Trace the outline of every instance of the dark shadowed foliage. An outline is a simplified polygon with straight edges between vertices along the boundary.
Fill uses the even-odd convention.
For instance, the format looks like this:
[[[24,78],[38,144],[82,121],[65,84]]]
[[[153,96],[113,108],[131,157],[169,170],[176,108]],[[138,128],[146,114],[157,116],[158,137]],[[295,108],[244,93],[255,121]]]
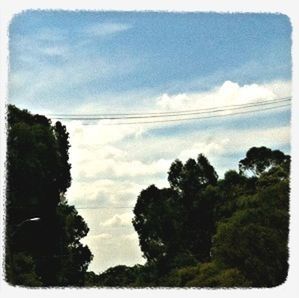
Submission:
[[[10,105],[8,109],[7,167],[6,226],[6,280],[13,285],[34,286],[49,286],[84,285],[84,273],[92,257],[88,247],[82,245],[79,240],[87,234],[88,228],[73,206],[69,206],[63,197],[71,182],[70,170],[71,166],[68,161],[68,151],[69,147],[68,134],[65,127],[58,121],[53,127],[50,120],[43,116],[37,115],[31,115],[28,111],[19,109]]]

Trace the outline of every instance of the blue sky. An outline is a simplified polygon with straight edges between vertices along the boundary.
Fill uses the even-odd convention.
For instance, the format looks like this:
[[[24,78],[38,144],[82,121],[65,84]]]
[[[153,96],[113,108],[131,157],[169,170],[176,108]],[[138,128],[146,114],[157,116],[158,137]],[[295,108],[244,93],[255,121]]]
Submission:
[[[36,113],[117,113],[141,111],[146,112],[163,112],[244,104],[284,97],[291,96],[291,26],[287,17],[280,14],[159,13],[151,12],[104,12],[28,11],[14,17],[10,27],[10,44],[9,102]],[[97,273],[117,264],[131,265],[143,262],[139,248],[137,236],[131,224],[132,208],[140,191],[152,183],[160,187],[167,187],[166,173],[172,161],[177,158],[184,160],[205,153],[221,177],[227,169],[236,169],[239,161],[250,147],[263,145],[290,153],[290,107],[285,107],[277,110],[251,114],[182,122],[110,126],[103,122],[63,121],[70,133],[70,158],[72,165],[72,185],[67,194],[68,201],[75,205],[88,223],[91,231],[84,241],[89,245],[95,257],[89,268]]]
[[[143,100],[143,92],[155,94],[166,92],[170,94],[203,90],[208,90],[226,80],[236,81],[241,84],[260,83],[276,80],[289,80],[291,76],[290,38],[291,28],[288,18],[284,15],[264,14],[235,14],[181,13],[174,14],[160,13],[118,13],[38,12],[34,11],[21,14],[13,20],[10,30],[11,72],[29,72],[33,79],[22,83],[32,85],[41,76],[50,81],[52,75],[62,76],[62,80],[53,80],[47,87],[36,90],[30,99],[37,108],[65,108],[65,104],[79,105],[82,101],[88,102],[89,95],[98,96],[106,94],[136,93],[141,92],[138,102]],[[18,93],[21,88],[11,88],[11,98],[18,103],[22,104],[22,93]],[[127,97],[122,100],[116,99],[117,104],[127,104]],[[62,67],[66,69],[65,73],[61,74]],[[44,71],[50,69],[48,76]]]

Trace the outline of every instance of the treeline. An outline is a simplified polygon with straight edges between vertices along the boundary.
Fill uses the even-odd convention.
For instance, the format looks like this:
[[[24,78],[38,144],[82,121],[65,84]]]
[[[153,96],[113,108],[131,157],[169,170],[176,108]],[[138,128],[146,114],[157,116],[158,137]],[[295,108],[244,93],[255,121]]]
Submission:
[[[81,244],[80,239],[87,235],[89,228],[73,206],[68,205],[64,195],[71,182],[68,150],[70,146],[66,129],[59,121],[53,125],[45,116],[35,115],[10,105],[8,109],[7,168],[5,268],[6,279],[10,284],[35,287],[62,286],[115,287],[274,287],[284,282],[288,272],[289,183],[290,157],[282,152],[263,147],[249,149],[244,159],[239,162],[239,171],[228,170],[223,179],[219,178],[214,168],[204,155],[200,154],[196,160],[190,158],[185,164],[178,160],[174,161],[168,172],[169,187],[160,189],[153,185],[142,191],[138,197],[134,210],[133,226],[138,234],[140,247],[146,260],[145,265],[136,265],[132,267],[121,265],[110,268],[101,274],[86,271],[93,256],[88,247]]]
[[[92,272],[87,272],[86,285],[91,286],[120,287],[273,287],[285,282],[288,271],[288,237],[289,215],[289,183],[290,157],[282,152],[264,147],[248,149],[246,157],[239,162],[239,171],[228,170],[220,180],[215,170],[204,155],[200,154],[196,160],[190,159],[184,164],[178,160],[174,161],[168,172],[169,188],[160,189],[153,185],[142,191],[138,197],[134,210],[133,224],[139,237],[140,246],[147,264],[130,267],[122,265],[110,268],[103,273],[98,275]]]
[[[7,145],[7,183],[6,206],[6,235],[5,256],[6,278],[7,282],[13,285],[32,286],[83,286],[85,282],[85,273],[92,258],[92,255],[88,247],[81,244],[80,239],[87,235],[89,229],[81,216],[79,216],[74,206],[68,205],[64,195],[71,182],[69,157],[68,156],[69,143],[66,128],[59,121],[52,125],[50,120],[43,116],[30,114],[27,110],[21,110],[10,104],[8,108]]]

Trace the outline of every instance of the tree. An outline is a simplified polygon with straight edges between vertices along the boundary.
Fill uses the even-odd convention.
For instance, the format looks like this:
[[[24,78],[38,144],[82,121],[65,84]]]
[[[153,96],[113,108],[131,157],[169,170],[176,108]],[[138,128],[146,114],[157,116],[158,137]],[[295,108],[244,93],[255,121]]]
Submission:
[[[214,187],[214,196],[215,200],[214,219],[216,223],[232,216],[234,212],[238,209],[238,198],[241,196],[245,196],[255,194],[257,190],[257,177],[247,177],[233,170],[228,170],[225,174],[223,179],[219,180],[216,187]]]
[[[169,170],[168,175],[168,179],[171,188],[177,191],[177,192],[186,196],[186,198],[194,194],[203,189],[208,185],[215,185],[218,179],[218,175],[205,156],[199,153],[197,160],[189,159],[184,166],[180,160],[175,160],[172,164]]]
[[[214,229],[215,229],[213,219],[214,198],[209,187],[217,183],[217,174],[206,158],[200,154],[197,160],[189,159],[184,165],[181,161],[177,160],[172,164],[168,173],[168,178],[171,188],[159,189],[153,185],[142,191],[138,198],[134,211],[135,216],[133,220],[133,224],[139,236],[140,247],[148,261],[156,263],[165,270],[173,265],[177,264],[178,260],[186,259],[185,256],[189,255],[191,259],[195,258],[200,261],[208,260],[210,256],[211,240]]]
[[[289,190],[287,181],[282,181],[262,188],[254,195],[240,197],[238,200],[238,210],[228,219],[218,224],[217,232],[214,238],[212,253],[214,258],[229,267],[237,268],[248,280],[252,281],[252,285],[257,287],[274,286],[281,284],[286,279],[288,268],[288,248],[287,244],[288,238],[288,196]]]
[[[286,155],[282,152],[278,150],[272,150],[263,146],[258,148],[254,147],[250,148],[246,154],[246,158],[242,159],[239,163],[239,167],[240,173],[244,174],[249,171],[254,175],[259,177],[263,172],[267,171],[273,167],[280,166],[284,168],[285,170],[289,172],[290,160],[290,156]]]
[[[69,134],[66,130],[65,126],[61,124],[58,120],[55,124],[54,129],[54,135],[56,139],[57,147],[57,154],[59,158],[59,166],[60,170],[57,174],[57,179],[56,177],[57,185],[59,190],[62,194],[66,192],[67,188],[70,187],[71,181],[71,177],[70,172],[71,166],[68,161],[69,161],[69,157],[68,152],[70,145],[68,140]]]
[[[11,282],[14,284],[25,285],[31,287],[38,287],[42,286],[42,283],[40,277],[36,274],[36,270],[34,261],[31,256],[27,255],[24,253],[17,253],[13,255],[10,255],[11,260],[10,264],[14,265],[7,268],[7,273],[9,277]]]
[[[180,237],[181,246],[183,247],[193,255],[200,261],[206,261],[210,259],[211,238],[214,231],[214,225],[213,212],[215,201],[215,197],[211,190],[211,187],[217,184],[218,175],[212,166],[204,155],[199,154],[197,160],[191,159],[187,160],[184,166],[178,159],[172,164],[168,173],[168,178],[171,188],[177,192],[179,197],[180,211],[181,214],[180,219],[181,232]]]
[[[142,191],[138,197],[134,212],[133,224],[139,236],[140,247],[147,260],[146,264],[132,267],[116,266],[97,276],[89,274],[89,279],[101,286],[147,287],[272,287],[285,281],[288,271],[289,185],[289,175],[290,157],[281,152],[267,148],[261,150],[269,155],[256,155],[248,162],[240,161],[245,167],[253,168],[256,174],[251,176],[231,170],[226,172],[223,179],[219,179],[214,169],[201,154],[197,160],[189,159],[185,164],[176,159],[168,171],[170,188],[160,189],[153,185]],[[252,148],[247,152],[253,152]]]
[[[134,208],[134,212],[135,216],[133,220],[133,225],[139,236],[139,242],[145,258],[151,262],[158,262],[163,258],[171,256],[180,249],[180,245],[178,241],[179,235],[179,226],[177,220],[179,216],[178,203],[178,196],[172,189],[159,189],[153,185],[150,185],[147,189],[142,191],[139,196],[136,204]]]
[[[238,269],[232,268],[223,268],[218,264],[214,262],[210,262],[208,263],[202,263],[195,266],[190,266],[178,269],[173,271],[169,274],[165,280],[167,286],[186,287],[208,287],[212,288],[217,287],[247,287],[251,285],[250,281],[246,279],[242,273]]]
[[[271,287],[281,284],[286,278],[288,270],[288,259],[289,179],[290,157],[278,150],[272,150],[265,147],[257,148],[248,149],[246,157],[240,161],[240,173],[232,170],[226,172],[224,178],[219,180],[214,169],[201,154],[197,160],[190,159],[184,164],[178,159],[172,164],[168,173],[170,188],[161,190],[153,186],[141,192],[138,198],[135,210],[135,228],[139,235],[141,249],[147,258],[150,278],[146,283],[156,286],[234,287],[238,286]],[[172,238],[166,236],[170,231],[165,223],[166,218],[173,228]],[[247,171],[252,171],[253,175],[247,175]]]
[[[139,266],[130,267],[123,265],[117,265],[119,266],[112,267],[108,269],[104,272],[99,275],[98,280],[98,285],[102,286],[111,287],[127,287],[134,286],[135,283],[138,277]]]
[[[7,279],[9,283],[27,285],[32,284],[32,279],[35,273],[43,286],[65,285],[69,284],[76,285],[84,284],[82,278],[91,259],[91,254],[88,247],[82,246],[79,240],[87,234],[88,229],[83,219],[79,216],[74,207],[68,206],[66,202],[62,204],[65,192],[70,185],[71,180],[68,153],[69,146],[68,135],[65,127],[59,121],[53,126],[50,120],[40,115],[31,115],[27,110],[21,110],[9,104],[8,109],[7,167],[6,223],[6,257]],[[18,278],[21,271],[23,275],[29,274],[31,279]],[[22,262],[15,263],[19,254],[24,257]],[[24,266],[23,270],[16,270],[16,266]],[[38,221],[31,221],[32,218],[38,218]],[[26,265],[31,262],[33,266]]]
[[[58,205],[57,210],[58,229],[57,233],[59,236],[59,244],[57,248],[59,252],[58,258],[60,263],[59,282],[60,286],[83,286],[85,281],[85,273],[93,256],[87,246],[80,243],[80,240],[88,234],[89,229],[83,218],[78,213],[74,206],[70,206],[65,202]]]

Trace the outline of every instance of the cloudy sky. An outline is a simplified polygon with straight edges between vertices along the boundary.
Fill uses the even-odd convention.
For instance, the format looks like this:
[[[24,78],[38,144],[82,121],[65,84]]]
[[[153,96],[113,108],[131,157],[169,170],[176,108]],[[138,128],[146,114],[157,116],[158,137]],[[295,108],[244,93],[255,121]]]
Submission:
[[[55,119],[54,114],[161,113],[241,105],[287,97],[291,96],[291,27],[287,17],[279,14],[220,14],[206,13],[92,12],[29,11],[15,16],[10,27],[10,51],[9,102],[35,113],[44,114]],[[72,185],[66,194],[69,203],[74,204],[89,226],[90,232],[83,242],[87,243],[95,257],[89,268],[97,273],[117,264],[133,265],[144,262],[138,243],[138,238],[131,223],[133,206],[140,191],[151,184],[155,184],[159,187],[167,187],[167,172],[171,162],[178,158],[184,161],[201,153],[205,154],[221,177],[227,169],[237,169],[238,162],[250,147],[263,145],[290,153],[290,106],[263,111],[263,105],[252,113],[237,114],[233,109],[221,112],[212,118],[207,114],[201,119],[167,122],[159,122],[159,118],[145,118],[147,123],[123,124],[129,121],[98,120],[60,120],[66,125],[70,135],[70,160],[72,164]]]

